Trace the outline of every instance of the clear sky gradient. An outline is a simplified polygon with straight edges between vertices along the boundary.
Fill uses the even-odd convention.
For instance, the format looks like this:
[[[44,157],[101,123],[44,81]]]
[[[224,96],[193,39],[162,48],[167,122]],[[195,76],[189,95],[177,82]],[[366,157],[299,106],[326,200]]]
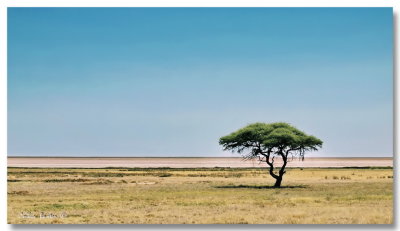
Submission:
[[[220,137],[252,122],[289,122],[305,132],[315,135],[324,141],[324,147],[312,156],[392,157],[393,153],[393,120],[392,8],[8,8],[8,156],[39,156],[201,156],[216,157],[237,155],[222,151],[217,141]]]

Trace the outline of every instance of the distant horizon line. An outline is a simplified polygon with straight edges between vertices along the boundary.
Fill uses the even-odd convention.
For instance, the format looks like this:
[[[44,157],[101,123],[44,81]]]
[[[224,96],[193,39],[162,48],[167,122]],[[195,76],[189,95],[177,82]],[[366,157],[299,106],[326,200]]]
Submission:
[[[244,158],[239,156],[235,157],[223,156],[218,157],[216,156],[186,156],[13,156],[7,155],[7,158]],[[354,156],[322,156],[320,157],[312,156],[310,157],[306,157],[306,159],[309,158],[364,158],[362,159],[369,158],[389,158],[393,159],[395,157],[393,156],[383,156],[385,157],[379,156],[370,156],[366,157]]]

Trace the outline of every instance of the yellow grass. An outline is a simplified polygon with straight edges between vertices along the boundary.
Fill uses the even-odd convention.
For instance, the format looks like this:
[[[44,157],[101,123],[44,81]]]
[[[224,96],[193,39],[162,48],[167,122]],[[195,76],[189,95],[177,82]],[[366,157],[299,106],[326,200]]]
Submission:
[[[392,168],[342,169],[288,169],[283,182],[284,188],[279,189],[269,188],[274,182],[265,169],[237,169],[221,168],[199,169],[62,169],[8,168],[8,223],[16,224],[45,223],[98,223],[119,224],[123,223],[142,224],[221,224],[336,224],[386,224],[393,223],[393,172]]]

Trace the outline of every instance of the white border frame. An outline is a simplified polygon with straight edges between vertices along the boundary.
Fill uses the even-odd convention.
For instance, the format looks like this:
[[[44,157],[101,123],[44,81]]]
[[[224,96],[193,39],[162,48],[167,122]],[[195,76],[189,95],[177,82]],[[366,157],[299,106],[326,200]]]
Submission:
[[[338,226],[302,225],[290,226],[284,225],[228,226],[170,226],[151,225],[143,226],[129,226],[69,225],[57,226],[51,225],[41,226],[43,225],[23,226],[7,225],[7,202],[6,198],[7,192],[7,88],[7,7],[393,7],[394,15],[394,90],[399,88],[399,81],[397,81],[397,69],[399,62],[396,57],[399,52],[399,48],[396,42],[399,38],[398,33],[399,30],[398,17],[400,6],[400,0],[299,0],[273,0],[269,1],[263,0],[31,0],[30,0],[0,0],[0,108],[0,129],[1,177],[3,183],[0,188],[3,199],[1,203],[0,215],[2,230],[51,230],[55,229],[72,230],[108,230],[125,229],[148,230],[174,230],[178,229],[183,230],[189,229],[204,230],[261,229],[275,229],[286,230],[295,229],[308,230],[312,229],[316,230],[325,229],[335,230],[366,229],[370,230],[393,229],[398,230],[398,209],[396,195],[394,199],[395,204],[394,209],[394,225],[388,226],[378,226],[370,225],[354,226],[342,225]],[[397,146],[398,136],[397,132],[398,110],[398,93],[394,91],[394,154],[395,186],[394,196],[398,191],[397,176]]]

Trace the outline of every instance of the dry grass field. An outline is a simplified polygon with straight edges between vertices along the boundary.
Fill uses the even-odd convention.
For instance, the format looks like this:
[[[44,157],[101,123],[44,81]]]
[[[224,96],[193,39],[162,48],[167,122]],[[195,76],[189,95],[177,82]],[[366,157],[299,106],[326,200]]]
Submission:
[[[393,168],[303,168],[288,169],[283,182],[283,188],[271,188],[273,180],[264,168],[128,168],[75,169],[67,168],[8,168],[8,223],[15,224],[45,223],[114,224],[263,224],[384,224],[393,223]]]

